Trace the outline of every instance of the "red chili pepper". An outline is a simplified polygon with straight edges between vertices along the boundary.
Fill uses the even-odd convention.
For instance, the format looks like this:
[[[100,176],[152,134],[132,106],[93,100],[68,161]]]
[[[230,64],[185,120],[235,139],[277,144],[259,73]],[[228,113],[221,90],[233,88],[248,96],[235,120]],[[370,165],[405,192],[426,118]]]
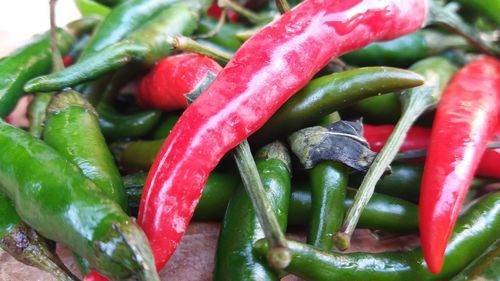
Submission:
[[[94,271],[89,273],[85,276],[84,281],[107,281],[110,280],[105,277]]]
[[[463,68],[453,79],[445,91],[438,106],[432,130],[430,143],[425,164],[420,198],[419,215],[420,236],[424,257],[431,272],[438,273],[441,269],[447,244],[451,234],[465,196],[470,185],[479,162],[497,122],[500,91],[500,61],[493,58],[483,58],[474,61]]]
[[[480,176],[496,178],[500,178],[500,158],[500,149],[487,149],[482,156],[480,163],[476,171],[476,175]],[[385,144],[394,127],[393,125],[388,125],[376,126],[364,124],[363,126],[364,136],[370,145],[371,149],[376,152],[379,152]],[[409,132],[400,150],[403,151],[423,149],[427,149],[430,141],[431,129],[418,127],[412,127]],[[494,135],[489,141],[492,142],[498,142],[500,137],[500,122],[496,127]]]
[[[73,58],[70,56],[67,55],[63,57],[63,64],[66,68],[67,67],[73,64],[74,62]]]
[[[218,19],[221,17],[223,9],[218,5],[217,1],[207,10],[207,14],[213,17],[214,18]],[[237,22],[239,17],[237,13],[231,10],[230,9],[227,13],[229,20],[234,23],[235,22]]]
[[[427,12],[427,2],[423,0],[346,0],[342,1],[322,0],[306,0],[261,30],[243,45],[206,91],[186,109],[164,144],[149,173],[141,202],[138,221],[148,237],[156,259],[157,269],[161,269],[173,253],[183,235],[201,195],[202,189],[209,173],[218,163],[222,156],[263,125],[284,102],[307,83],[316,73],[334,57],[362,47],[374,41],[387,40],[415,31],[422,26]]]
[[[161,109],[168,111],[186,108],[190,102],[203,91],[202,87],[206,87],[217,75],[223,68],[212,59],[202,55],[189,53],[166,57],[160,61],[141,81],[137,97],[139,104],[145,107]]]

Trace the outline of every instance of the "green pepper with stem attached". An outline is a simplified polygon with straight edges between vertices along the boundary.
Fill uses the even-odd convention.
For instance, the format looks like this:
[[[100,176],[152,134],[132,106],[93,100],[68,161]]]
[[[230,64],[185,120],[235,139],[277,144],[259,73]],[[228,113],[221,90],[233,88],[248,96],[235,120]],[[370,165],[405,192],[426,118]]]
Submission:
[[[102,193],[93,182],[86,178],[78,168],[42,141],[19,129],[0,120],[0,187],[14,203],[20,217],[46,238],[67,244],[70,249],[89,261],[92,267],[112,279],[123,279],[134,277],[140,280],[159,280],[147,239],[142,231],[123,211],[120,206]]]
[[[240,187],[229,203],[222,224],[217,247],[214,275],[213,280],[280,280],[275,272],[274,272],[253,253],[253,243],[264,237],[264,233],[257,218],[251,201],[244,188]],[[276,142],[262,148],[256,155],[258,170],[267,196],[270,200],[273,211],[276,215],[282,231],[286,230],[288,209],[290,194],[290,156],[286,148],[280,143]]]
[[[498,231],[500,227],[500,192],[495,192],[481,199],[470,207],[458,221],[446,251],[446,259],[443,269],[440,274],[432,274],[426,266],[420,248],[408,251],[377,253],[354,253],[344,254],[321,251],[309,245],[293,241],[288,241],[287,245],[292,255],[291,263],[285,270],[307,280],[336,280],[340,281],[363,280],[381,281],[398,280],[441,281],[452,277],[485,251],[493,243],[498,240]],[[266,240],[259,240],[255,246],[255,250],[263,256],[267,255],[268,249]]]

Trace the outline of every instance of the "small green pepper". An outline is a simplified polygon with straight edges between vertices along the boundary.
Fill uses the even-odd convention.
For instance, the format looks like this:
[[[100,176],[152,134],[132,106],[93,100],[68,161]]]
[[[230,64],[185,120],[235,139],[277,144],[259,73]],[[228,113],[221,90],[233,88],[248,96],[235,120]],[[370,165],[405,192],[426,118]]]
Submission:
[[[213,280],[279,280],[277,275],[253,253],[253,243],[265,236],[258,220],[251,201],[244,188],[240,187],[229,203],[221,228],[216,255],[215,268],[213,276]],[[264,147],[258,154],[266,154],[270,156],[268,159],[257,156],[257,167],[265,190],[282,231],[286,229],[290,193],[290,157],[284,146],[278,143]],[[267,154],[263,153],[262,150],[268,150]]]
[[[32,135],[38,138],[42,136],[43,131],[43,127],[46,119],[46,110],[51,100],[54,95],[53,91],[52,93],[39,93],[35,95],[29,106],[28,111],[28,115],[30,122],[30,126],[29,130]]]
[[[18,50],[14,53],[0,60],[0,68],[2,72],[0,76],[0,117],[5,117],[12,111],[19,100],[25,93],[23,89],[24,84],[29,80],[40,75],[46,74],[50,71],[52,63],[51,58],[51,54],[49,40],[49,33],[47,32],[37,38],[30,44]],[[57,29],[58,39],[58,46],[62,53],[67,52],[74,40],[73,36],[69,35],[65,30]]]

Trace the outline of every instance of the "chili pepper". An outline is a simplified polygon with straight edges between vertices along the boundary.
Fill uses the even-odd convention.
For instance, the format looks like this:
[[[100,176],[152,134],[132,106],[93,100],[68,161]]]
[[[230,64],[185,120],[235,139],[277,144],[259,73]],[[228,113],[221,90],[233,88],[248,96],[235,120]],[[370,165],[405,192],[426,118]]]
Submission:
[[[61,93],[52,99],[52,101],[47,109],[47,117],[43,137],[44,141],[63,156],[81,169],[84,175],[95,183],[102,193],[121,205],[122,209],[127,211],[127,202],[120,175],[113,158],[108,148],[104,138],[100,130],[96,111],[78,92],[70,90]],[[90,151],[89,146],[93,148]]]
[[[124,0],[94,0],[97,2],[101,4],[109,7],[113,7],[121,4],[128,1]]]
[[[423,30],[386,42],[381,42],[373,43],[362,49],[342,56],[343,60],[350,64],[361,66],[378,65],[402,66],[403,67],[408,66],[428,56],[435,55],[448,48],[462,48],[467,46],[467,42],[461,37],[454,35],[449,35],[429,30]]]
[[[456,274],[475,258],[480,255],[494,242],[498,239],[498,230],[500,226],[500,192],[496,192],[480,200],[467,210],[463,217],[459,219],[458,223],[446,252],[447,259],[442,272],[437,275],[430,273],[423,260],[422,253],[420,248],[409,251],[378,253],[357,253],[343,254],[320,251],[311,246],[293,241],[288,241],[288,247],[292,254],[292,260],[290,264],[285,270],[307,280],[371,280],[375,281],[390,280],[417,280],[421,281],[438,280],[445,280]],[[255,246],[255,250],[262,255],[267,255],[267,246],[264,240],[259,240]]]
[[[347,2],[339,6],[337,2],[307,0],[263,29],[244,44],[210,86],[183,114],[164,144],[149,174],[140,208],[138,221],[145,231],[154,249],[157,268],[161,269],[173,253],[185,230],[199,199],[207,176],[224,154],[262,126],[283,103],[309,81],[316,72],[329,62],[332,57],[361,47],[373,41],[394,38],[418,29],[425,17],[426,1],[397,1],[375,2],[369,1]]]
[[[98,15],[104,17],[105,17],[112,11],[109,8],[95,1],[91,0],[74,0],[76,6],[80,12],[83,16],[92,15]]]
[[[43,128],[46,117],[46,110],[51,100],[55,93],[37,93],[31,102],[28,109],[28,113],[30,122],[30,133],[37,138],[40,138],[43,132]]]
[[[431,272],[436,273],[440,272],[447,243],[450,237],[461,206],[480,160],[486,148],[488,138],[492,133],[497,120],[500,91],[500,62],[495,59],[488,57],[476,60],[462,68],[447,88],[438,107],[434,121],[423,175],[419,214],[420,234],[424,256]]]
[[[490,246],[484,254],[479,257],[470,264],[459,274],[449,281],[492,281],[499,280],[500,276],[500,240],[498,240]]]
[[[496,0],[485,1],[477,0],[470,0],[466,1],[462,0],[458,0],[459,3],[467,8],[475,11],[481,14],[481,15],[485,15],[495,22],[498,25],[500,25],[500,1]]]
[[[152,139],[158,140],[159,139],[163,139],[167,137],[177,121],[178,121],[179,117],[178,115],[168,115],[160,125],[156,128],[152,134]]]
[[[401,116],[401,105],[398,99],[398,94],[393,92],[378,96],[369,97],[360,101],[341,111],[344,116],[352,118],[358,118],[362,116],[364,122],[371,124],[395,124]]]
[[[312,205],[307,243],[312,245],[318,248],[328,250],[332,248],[333,242],[333,236],[339,229],[342,225],[345,209],[342,203],[344,201],[346,192],[348,167],[342,163],[330,161],[323,161],[310,170],[310,177]]]
[[[300,91],[292,97],[285,103],[255,135],[249,138],[252,142],[261,144],[278,137],[289,134],[299,129],[315,124],[328,114],[343,108],[359,100],[382,93],[414,87],[422,84],[423,80],[420,75],[404,70],[387,67],[367,67],[336,73],[318,78],[311,81]]]
[[[51,55],[49,44],[49,33],[45,33],[34,40],[33,42],[0,61],[0,68],[2,71],[0,82],[0,117],[5,117],[12,111],[19,100],[25,93],[23,89],[24,84],[29,80],[35,77],[46,73],[50,70],[51,64]],[[58,46],[64,54],[67,51],[74,40],[73,37],[60,28],[57,32],[58,36]]]
[[[226,23],[221,26],[219,31],[212,36],[205,39],[214,43],[228,51],[236,51],[243,43],[236,37],[236,33],[245,27],[235,23]],[[217,26],[217,22],[210,18],[206,17],[202,17],[199,22],[199,25],[196,34],[200,35],[207,34],[213,31]]]
[[[49,250],[46,240],[40,236],[32,229],[23,223],[17,213],[10,199],[2,192],[0,192],[0,248],[11,255],[17,260],[25,264],[36,267],[49,273],[59,280],[64,281],[77,280],[65,266],[60,259]]]
[[[66,56],[62,59],[67,61],[64,61],[65,68],[66,67],[73,64],[78,58],[81,52],[86,45],[89,41],[90,39],[90,35],[88,34],[84,34],[75,42],[71,48]]]
[[[240,187],[229,203],[222,224],[217,247],[213,280],[278,280],[277,275],[253,253],[253,243],[265,236],[258,220],[249,197],[244,188]],[[276,215],[282,232],[286,229],[290,191],[290,174],[289,167],[291,159],[286,148],[281,143],[273,143],[264,147],[256,154],[257,167],[267,195],[270,199],[272,210]]]
[[[79,169],[40,140],[19,129],[0,121],[0,163],[0,187],[13,201],[20,217],[45,237],[66,244],[74,251],[89,261],[92,266],[109,277],[116,279],[124,279],[134,276],[140,280],[159,280],[154,268],[153,259],[144,234],[116,203],[104,196],[95,185],[81,173]]]
[[[192,33],[196,28],[196,24],[203,7],[200,1],[210,1],[208,0],[192,0],[174,4],[162,11],[136,31],[128,35],[126,39],[114,44],[108,46],[104,46],[98,53],[89,53],[89,45],[81,55],[79,62],[71,66],[60,72],[45,76],[38,77],[26,83],[25,90],[34,91],[46,91],[57,90],[91,80],[127,64],[133,60],[146,65],[151,65],[160,59],[168,55],[172,52],[170,43],[165,37],[181,34],[187,35]],[[101,30],[103,25],[107,23],[105,19],[101,24],[97,31]],[[92,39],[96,38],[94,33],[94,36],[89,43],[91,47],[93,43]],[[144,1],[148,3],[152,2],[156,3],[162,1]],[[121,6],[127,5],[128,1]]]
[[[145,107],[161,109],[165,111],[169,111],[186,108],[213,80],[221,70],[223,68],[213,60],[205,56],[191,53],[187,53],[168,57],[159,61],[156,65],[141,81],[137,96],[139,104]]]
[[[209,8],[207,11],[207,14],[212,17],[216,19],[218,19],[222,16],[223,12],[223,9],[219,6],[217,2],[214,2]],[[227,15],[230,21],[233,22],[237,22],[238,20],[238,14],[231,10],[230,9],[227,13]]]
[[[456,71],[456,67],[444,58],[436,57],[430,57],[413,65],[410,69],[421,74],[426,78],[426,82],[423,86],[403,91],[400,95],[400,99],[402,106],[402,116],[398,122],[387,143],[373,161],[360,186],[353,205],[347,213],[345,221],[341,231],[335,236],[336,240],[336,246],[344,250],[348,248],[350,244],[350,238],[356,226],[361,211],[374,191],[377,182],[385,172],[395,157],[404,141],[405,136],[419,116],[428,110],[433,109],[437,104],[440,99],[444,89],[448,82]]]

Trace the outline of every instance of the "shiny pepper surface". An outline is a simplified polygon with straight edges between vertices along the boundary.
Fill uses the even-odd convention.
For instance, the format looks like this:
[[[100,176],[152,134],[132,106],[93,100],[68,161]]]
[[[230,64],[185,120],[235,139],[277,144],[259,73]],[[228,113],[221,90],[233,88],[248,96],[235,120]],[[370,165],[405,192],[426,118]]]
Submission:
[[[243,45],[209,87],[184,113],[163,146],[149,173],[141,203],[138,220],[153,247],[158,270],[163,267],[175,250],[189,222],[201,195],[204,184],[210,172],[217,164],[223,155],[262,126],[283,103],[307,83],[331,58],[362,47],[374,41],[391,39],[414,31],[422,26],[427,12],[427,2],[422,0],[383,0],[352,0],[346,1],[306,0],[261,30]]]

